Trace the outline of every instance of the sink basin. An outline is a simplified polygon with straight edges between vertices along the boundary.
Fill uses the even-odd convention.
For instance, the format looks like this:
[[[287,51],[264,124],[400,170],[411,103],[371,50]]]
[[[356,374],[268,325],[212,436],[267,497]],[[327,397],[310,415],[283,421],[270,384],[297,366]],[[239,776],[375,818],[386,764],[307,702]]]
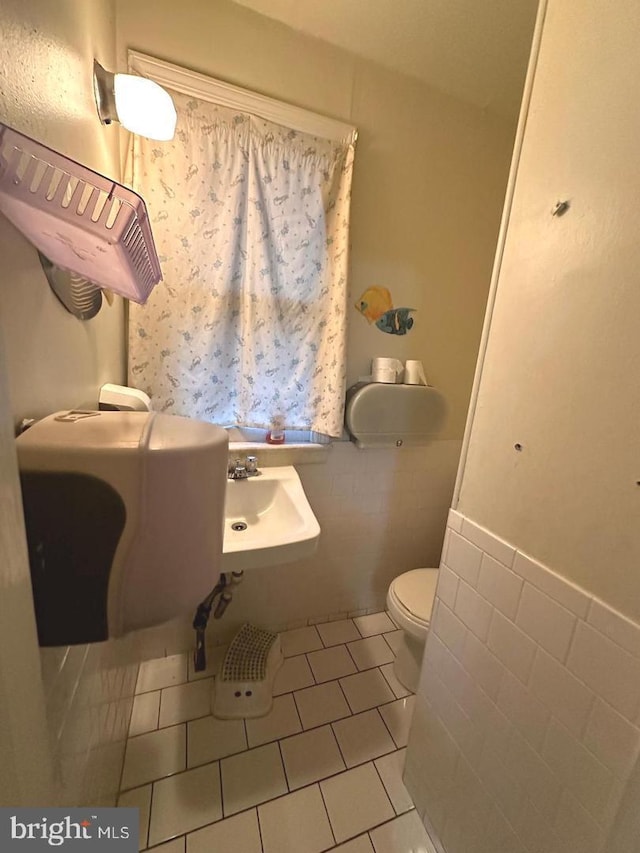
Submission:
[[[308,502],[298,475],[293,466],[264,468],[258,476],[242,480],[228,480],[226,491],[222,571],[237,571],[289,562],[312,554],[316,549],[320,531],[319,525]]]

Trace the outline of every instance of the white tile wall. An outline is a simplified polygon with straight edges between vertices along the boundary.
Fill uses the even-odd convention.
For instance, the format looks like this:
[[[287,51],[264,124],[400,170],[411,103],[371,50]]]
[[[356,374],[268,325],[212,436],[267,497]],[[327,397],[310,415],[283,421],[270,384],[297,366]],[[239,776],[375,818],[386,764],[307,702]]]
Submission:
[[[455,531],[451,531],[449,537],[445,560],[445,564],[456,567],[455,570],[458,575],[474,587],[477,583],[478,577],[483,554],[481,550]]]
[[[536,643],[514,624],[498,611],[494,609],[487,645],[497,658],[515,675],[523,681],[527,681],[532,667],[536,649]]]
[[[497,699],[498,707],[527,741],[536,749],[540,749],[544,740],[549,721],[550,713],[549,708],[537,699],[533,692],[526,687],[519,679],[505,672]]]
[[[607,853],[607,839],[630,777],[640,757],[640,627],[456,511],[450,512],[432,627],[428,639],[406,758],[405,781],[421,816],[445,853]]]
[[[466,632],[462,646],[462,651],[459,657],[461,662],[469,671],[474,673],[477,683],[487,694],[493,698],[497,696],[504,676],[505,670],[498,658],[490,651],[488,647],[476,638],[471,632]]]
[[[624,716],[631,721],[636,720],[640,706],[640,659],[630,654],[595,629],[581,622],[577,627],[576,633],[567,664],[570,671],[585,682],[596,693],[606,700]]]
[[[489,632],[493,609],[491,605],[470,586],[461,580],[458,587],[454,610],[456,614],[474,634],[485,642]]]
[[[516,614],[523,584],[522,579],[504,565],[487,554],[483,554],[477,591],[482,595],[507,617],[513,620]]]
[[[565,661],[576,625],[577,620],[575,616],[544,593],[525,582],[521,596],[516,621],[517,625],[558,660]]]
[[[126,640],[58,648],[41,648],[41,668],[46,700],[46,713],[56,776],[56,783],[61,805],[73,806],[87,804],[114,805],[119,785],[138,669],[137,655],[132,642]]]
[[[566,725],[577,737],[581,736],[595,700],[595,694],[590,690],[565,667],[542,650],[538,649],[530,681],[531,691],[555,717]]]

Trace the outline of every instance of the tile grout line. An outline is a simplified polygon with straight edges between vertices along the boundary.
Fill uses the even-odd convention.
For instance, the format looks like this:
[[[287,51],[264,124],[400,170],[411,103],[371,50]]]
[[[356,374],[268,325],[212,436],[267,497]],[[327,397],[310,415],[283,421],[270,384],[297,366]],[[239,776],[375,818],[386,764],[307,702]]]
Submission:
[[[279,756],[285,782],[285,784],[287,789],[287,793],[291,793],[291,789],[290,787],[283,755],[279,739],[276,743],[277,743]]]
[[[381,674],[387,685],[388,685],[392,692],[396,697],[396,699],[402,698],[404,697],[398,697],[396,693],[396,692],[382,669],[382,666],[386,666],[388,664],[382,664],[384,665],[379,665],[378,668]]]
[[[349,643],[344,643],[347,653],[354,664],[356,668],[356,673],[360,671],[357,663],[354,657],[349,648]],[[360,642],[358,641],[352,641],[355,642]]]
[[[388,800],[395,817],[397,817],[398,813],[392,801],[386,786],[382,777],[379,771],[374,759],[371,763],[379,779],[386,796]]]
[[[149,815],[147,833],[147,848],[149,847],[151,831],[151,827],[153,810],[155,789],[155,781],[151,783],[151,790],[149,802]]]
[[[280,755],[280,758],[287,787],[288,792],[291,794],[292,790],[283,754],[280,740],[277,741]]]
[[[337,679],[337,682],[340,690],[350,711],[350,715],[353,716],[355,713],[352,708],[347,697],[341,682],[341,679]]]
[[[222,760],[219,760],[218,763],[219,779],[220,785],[220,791],[221,813],[222,815],[221,820],[225,820],[224,797],[224,791],[222,773]]]
[[[184,721],[185,731],[185,769],[188,770],[190,769],[189,764],[189,732],[188,734],[189,728],[189,721]]]
[[[313,685],[308,686],[314,686],[318,684],[315,677],[315,674],[312,667],[308,657],[309,652],[305,652],[304,657],[313,680]],[[305,687],[301,689],[306,689]],[[295,691],[290,691],[293,692]]]
[[[345,772],[351,769],[347,764],[340,742],[337,736],[333,727],[333,723],[338,721],[334,721],[329,724],[333,738],[336,743],[339,752],[344,765],[345,769],[344,771],[340,771],[340,773]],[[339,774],[334,774],[321,781],[325,781],[328,779],[333,778],[333,776],[340,775]]]
[[[330,647],[325,644],[324,638],[322,636],[321,632],[318,630],[317,625],[314,625],[318,634],[323,645],[323,649],[326,649]],[[329,624],[327,623],[320,623],[323,624]]]
[[[238,753],[233,754],[239,754],[250,750],[247,723],[247,718],[241,718],[242,720],[244,735],[244,741],[246,745],[246,748]],[[224,756],[227,757],[232,757],[230,756]]]
[[[337,844],[337,842],[334,829],[332,824],[331,819],[322,788],[318,781],[316,781],[317,786],[321,797],[325,813],[332,837],[334,848]]]
[[[158,730],[160,727],[160,721],[162,717],[163,699],[163,695],[166,688],[162,688],[159,692],[160,692],[158,707]],[[175,685],[178,686],[183,686],[181,685]]]
[[[125,747],[124,754],[122,760],[122,765],[120,769],[118,791],[116,802],[117,803],[122,792],[122,787],[123,783],[124,773],[129,742],[128,736],[125,743]],[[133,712],[133,705],[132,710]]]
[[[391,647],[384,633],[383,633],[379,636],[381,636],[385,644],[389,649],[395,660],[395,653],[393,649]],[[387,632],[390,633],[392,632]]]
[[[385,728],[388,733],[392,743],[394,744],[396,750],[400,749],[405,747],[398,747],[397,743],[392,733],[383,716],[379,710],[379,705],[375,709]]]
[[[258,826],[258,830],[260,841],[261,850],[265,853],[261,822],[260,819],[260,814],[258,806],[254,806],[256,817],[256,821]]]
[[[297,718],[300,725],[300,732],[294,733],[289,736],[295,736],[295,734],[299,734],[304,732],[304,728],[299,710],[297,704],[295,700],[295,696],[293,694],[292,699]],[[278,738],[278,744],[281,740],[285,738]]]
[[[230,758],[259,748],[266,745],[291,738],[307,732],[310,732],[331,724],[365,712],[387,706],[399,701],[403,698],[408,698],[414,694],[404,697],[395,697],[388,701],[355,712],[351,710],[351,707],[345,694],[339,678],[314,686],[322,686],[327,685],[333,682],[337,682],[341,692],[349,709],[350,713],[344,716],[329,720],[307,728],[302,727],[302,731],[293,733],[282,737],[267,741],[254,747],[248,746],[248,739],[246,727],[246,719],[242,718],[243,725],[245,733],[245,740],[247,747],[232,753],[195,765],[192,767],[187,766],[185,756],[185,769],[171,773],[166,776],[140,783],[129,788],[120,788],[119,794],[145,785],[154,783],[164,778],[168,778],[171,776],[176,776],[198,767],[203,767],[216,761],[220,761],[224,758]],[[210,715],[208,715],[168,726],[138,735],[127,740],[133,740],[140,737],[161,731],[165,731],[170,728],[176,728],[179,726],[185,726],[185,733],[187,729],[188,723],[203,719],[207,719]],[[302,721],[295,695],[296,691],[292,691],[294,703],[299,720],[302,726]],[[389,733],[394,743],[396,742],[390,730]],[[396,745],[397,749],[405,748]],[[385,726],[389,731],[386,721]],[[381,677],[385,678],[383,672]],[[312,689],[310,687],[302,689]],[[285,696],[290,694],[281,694]],[[123,773],[124,771],[124,763],[123,765]],[[355,675],[360,674],[355,672]]]
[[[296,709],[296,713],[298,714],[298,718],[301,724],[302,728],[302,732],[303,734],[306,730],[304,727],[299,709],[296,698],[295,691],[292,693],[294,705]],[[292,737],[296,735],[291,735]],[[301,733],[296,733],[299,734]],[[284,739],[286,738],[281,738]]]

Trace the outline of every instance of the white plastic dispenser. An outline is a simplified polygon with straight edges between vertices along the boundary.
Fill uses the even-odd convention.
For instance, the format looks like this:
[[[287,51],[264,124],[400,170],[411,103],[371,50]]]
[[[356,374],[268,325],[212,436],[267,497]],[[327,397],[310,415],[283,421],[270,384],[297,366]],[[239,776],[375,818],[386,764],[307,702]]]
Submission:
[[[99,394],[99,409],[106,411],[151,411],[152,407],[150,398],[146,393],[138,389],[126,386],[121,386],[116,384],[108,383],[101,386]]]
[[[164,622],[183,613],[192,613],[214,585],[221,571],[228,442],[225,429],[196,420],[148,412],[59,412],[36,423],[16,439],[38,630],[41,645],[63,645],[98,641]]]
[[[358,383],[347,390],[345,422],[352,439],[359,448],[412,446],[423,444],[437,436],[446,415],[446,403],[444,397],[433,386],[375,383]]]

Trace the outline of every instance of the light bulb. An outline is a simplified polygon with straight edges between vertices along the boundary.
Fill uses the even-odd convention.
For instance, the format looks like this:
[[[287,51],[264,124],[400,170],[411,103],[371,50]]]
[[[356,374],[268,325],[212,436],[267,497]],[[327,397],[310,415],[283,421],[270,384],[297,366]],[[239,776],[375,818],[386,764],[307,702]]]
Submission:
[[[134,133],[156,140],[167,141],[173,139],[177,120],[177,115],[173,101],[168,92],[155,82],[146,78],[132,75],[115,74],[114,85],[116,110],[119,122],[127,129]]]
[[[113,121],[118,121],[131,132],[159,141],[167,141],[173,138],[177,120],[177,114],[170,94],[157,83],[144,77],[125,74],[114,74],[103,67],[94,59],[94,91],[99,118],[103,124],[109,124]]]

